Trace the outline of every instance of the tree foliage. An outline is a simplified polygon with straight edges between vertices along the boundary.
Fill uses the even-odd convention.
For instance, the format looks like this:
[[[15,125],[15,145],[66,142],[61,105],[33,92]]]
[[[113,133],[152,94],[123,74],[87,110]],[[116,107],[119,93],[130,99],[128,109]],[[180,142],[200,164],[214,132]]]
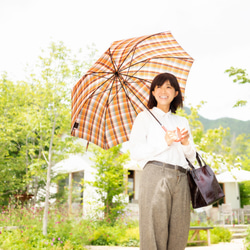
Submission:
[[[110,221],[114,223],[119,214],[125,207],[124,199],[123,194],[125,192],[126,184],[125,182],[127,174],[127,169],[124,167],[129,159],[129,153],[121,153],[121,143],[120,145],[113,147],[108,150],[105,150],[97,146],[93,146],[93,150],[94,156],[92,160],[95,162],[94,168],[96,168],[97,172],[95,177],[95,181],[91,185],[96,188],[97,192],[100,196],[100,200],[104,206],[100,208],[104,213],[105,219]]]
[[[230,133],[230,129],[219,126],[217,128],[205,130],[203,124],[198,119],[199,116],[198,113],[199,110],[205,102],[201,102],[201,104],[195,107],[191,107],[191,113],[187,114],[184,110],[179,110],[178,113],[187,118],[189,121],[190,126],[194,142],[198,151],[202,152],[204,157],[208,163],[213,167],[215,171],[220,171],[224,167],[229,168],[234,165],[238,165],[242,158],[237,155],[236,150],[239,146],[240,141],[233,139]]]
[[[233,82],[240,84],[243,84],[250,83],[250,79],[245,69],[235,68],[236,67],[231,67],[224,72],[229,74],[229,77],[236,77],[233,80]],[[247,100],[239,100],[235,103],[234,107],[241,107],[246,105],[247,104]]]
[[[0,188],[0,201],[3,205],[7,203],[11,195],[15,195],[23,190],[27,189],[27,181],[29,181],[28,168],[29,162],[26,154],[30,138],[29,137],[26,130],[29,126],[27,119],[27,111],[29,108],[30,102],[29,97],[31,93],[29,86],[25,83],[19,83],[15,84],[10,80],[8,78],[5,72],[0,80],[0,179],[1,183]]]
[[[6,204],[17,195],[32,194],[35,202],[37,201],[38,193],[47,189],[47,205],[49,198],[49,188],[51,180],[51,168],[53,164],[66,157],[71,152],[76,153],[83,150],[82,146],[78,146],[74,137],[70,137],[70,94],[72,86],[82,75],[95,59],[96,50],[93,46],[89,48],[89,54],[80,59],[64,46],[62,42],[56,43],[52,42],[48,48],[41,53],[35,66],[28,68],[28,74],[25,80],[15,82],[11,81],[6,73],[2,74],[0,80],[0,199],[0,205]],[[232,139],[229,129],[220,127],[204,131],[203,125],[198,119],[198,111],[201,106],[191,107],[191,114],[181,113],[189,119],[193,137],[198,149],[210,155],[215,167],[219,168],[221,163],[236,164],[240,161],[243,168],[249,170],[250,156],[250,140],[249,135],[241,135]],[[124,165],[128,159],[128,154],[120,154],[120,145],[109,150],[93,147],[95,167],[98,171],[96,180],[93,184],[97,189],[104,205],[102,209],[107,219],[114,221],[124,206],[120,197],[125,189],[125,174]],[[228,72],[232,76],[236,76],[235,82],[243,83],[250,83],[246,71],[232,68]],[[46,224],[44,230],[46,234]]]
[[[0,189],[1,195],[0,202],[3,204],[9,201],[10,198],[27,194],[32,194],[36,202],[37,195],[46,185],[45,194],[46,194],[45,205],[44,234],[47,234],[47,220],[49,197],[49,193],[51,178],[51,168],[53,164],[62,159],[70,152],[78,152],[84,149],[77,146],[75,138],[70,136],[71,92],[72,85],[82,76],[84,70],[88,65],[87,61],[88,57],[79,59],[66,48],[62,42],[52,42],[47,50],[42,51],[35,66],[27,69],[29,73],[25,80],[14,83],[9,80],[6,73],[3,74],[0,83],[0,111],[1,131],[0,144],[1,148],[0,155],[0,180],[3,184]],[[92,60],[94,51],[93,49],[89,55],[89,59]],[[86,58],[86,62],[82,61]]]
[[[233,82],[241,84],[250,83],[250,78],[249,78],[247,73],[245,69],[235,68],[236,67],[231,67],[224,72],[229,73],[229,77],[234,76],[236,77],[233,80]]]

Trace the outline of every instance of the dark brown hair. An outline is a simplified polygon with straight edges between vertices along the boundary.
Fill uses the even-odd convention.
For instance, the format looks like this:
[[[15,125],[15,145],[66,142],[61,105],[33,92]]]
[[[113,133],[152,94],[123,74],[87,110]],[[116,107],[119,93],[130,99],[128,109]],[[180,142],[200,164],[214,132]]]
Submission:
[[[156,106],[157,106],[157,102],[155,98],[152,93],[155,89],[156,86],[162,86],[166,81],[170,81],[169,82],[172,87],[174,87],[175,91],[178,91],[178,95],[174,98],[170,105],[170,109],[172,113],[176,113],[176,111],[179,107],[182,108],[183,106],[183,102],[182,95],[179,84],[177,79],[173,74],[167,73],[163,73],[158,75],[153,79],[150,89],[150,93],[148,103],[147,105],[149,109],[151,109]]]

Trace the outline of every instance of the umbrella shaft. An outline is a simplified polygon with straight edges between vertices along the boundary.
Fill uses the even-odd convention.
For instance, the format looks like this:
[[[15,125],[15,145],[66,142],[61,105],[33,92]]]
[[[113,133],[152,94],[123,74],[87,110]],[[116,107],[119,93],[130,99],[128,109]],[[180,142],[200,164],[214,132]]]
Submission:
[[[167,131],[167,130],[165,126],[163,125],[161,125],[161,126],[166,133]]]
[[[166,133],[167,131],[167,130],[165,126],[161,123],[151,111],[143,104],[149,112],[155,119],[159,124]]]

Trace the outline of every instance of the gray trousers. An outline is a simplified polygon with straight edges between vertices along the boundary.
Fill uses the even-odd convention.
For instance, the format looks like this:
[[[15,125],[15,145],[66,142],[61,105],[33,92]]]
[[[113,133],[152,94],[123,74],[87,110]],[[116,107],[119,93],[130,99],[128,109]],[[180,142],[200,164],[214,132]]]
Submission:
[[[169,169],[165,167],[152,164],[148,164],[144,167],[140,183],[139,196],[139,216],[140,238],[140,250],[184,250],[187,243],[190,224],[190,192],[186,174],[174,169]]]

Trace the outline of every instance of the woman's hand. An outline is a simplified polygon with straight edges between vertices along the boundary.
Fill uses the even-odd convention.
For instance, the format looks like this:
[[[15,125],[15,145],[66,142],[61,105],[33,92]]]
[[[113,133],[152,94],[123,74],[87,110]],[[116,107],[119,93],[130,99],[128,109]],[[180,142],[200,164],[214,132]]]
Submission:
[[[177,126],[177,130],[172,131],[168,130],[167,131],[165,135],[165,140],[169,146],[174,142],[181,142],[182,145],[188,145],[189,143],[189,134],[188,130],[184,128],[185,129],[180,130]]]
[[[178,137],[175,130],[173,131],[167,130],[166,134],[165,135],[165,140],[167,143],[169,147],[172,143],[177,141],[178,139]]]
[[[188,141],[189,137],[189,133],[188,130],[184,128],[181,130],[177,127],[177,134],[179,139],[177,140],[180,141],[182,145],[188,145],[189,143],[189,139]]]

